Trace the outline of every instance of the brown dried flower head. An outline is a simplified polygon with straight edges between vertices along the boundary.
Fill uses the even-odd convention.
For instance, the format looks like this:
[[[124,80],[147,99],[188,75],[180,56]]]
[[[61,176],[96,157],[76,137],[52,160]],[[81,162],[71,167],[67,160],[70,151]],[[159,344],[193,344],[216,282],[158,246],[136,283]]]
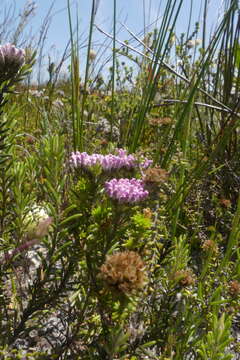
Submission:
[[[153,214],[150,208],[144,208],[143,210],[143,214],[145,218],[147,218],[151,219],[153,215]]]
[[[220,205],[221,205],[226,208],[230,208],[231,206],[231,201],[228,199],[221,198],[220,201]]]
[[[100,143],[102,146],[107,146],[108,144],[108,140],[106,139],[102,139]]]
[[[205,240],[202,245],[202,249],[206,252],[211,252],[213,254],[217,255],[218,253],[218,247],[217,245],[213,240],[209,239],[207,240]]]
[[[157,167],[147,169],[144,174],[144,182],[149,185],[158,184],[167,180],[169,175],[167,171],[157,166]]]
[[[177,282],[181,285],[185,287],[185,286],[189,286],[194,284],[195,283],[195,279],[191,269],[182,269],[184,270],[179,270],[172,274],[170,278],[172,278],[170,279]]]
[[[100,278],[104,280],[106,284],[113,290],[117,290],[123,293],[128,294],[134,293],[143,287],[146,281],[146,275],[143,262],[140,256],[137,252],[131,251],[126,251],[122,252],[118,252],[112,255],[107,256],[105,263],[101,266],[100,271]]]
[[[234,280],[230,282],[229,285],[229,292],[232,296],[236,296],[240,295],[240,282],[236,281],[238,280]]]
[[[31,145],[35,143],[35,138],[33,136],[29,135],[28,135],[25,140],[26,140],[26,144],[27,142],[30,146]]]

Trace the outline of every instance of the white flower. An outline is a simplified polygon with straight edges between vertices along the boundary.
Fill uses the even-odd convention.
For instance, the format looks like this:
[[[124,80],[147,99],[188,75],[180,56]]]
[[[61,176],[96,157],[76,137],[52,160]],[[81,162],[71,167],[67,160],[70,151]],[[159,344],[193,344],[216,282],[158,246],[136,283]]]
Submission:
[[[62,90],[60,89],[56,91],[56,94],[62,97],[66,96],[65,95],[65,92]]]
[[[189,40],[186,45],[187,45],[187,46],[189,49],[195,47],[199,46],[202,42],[201,39],[197,39],[193,40]]]
[[[189,49],[194,47],[195,45],[195,41],[194,40],[190,40],[186,43],[188,44],[186,44]]]
[[[94,61],[96,57],[96,52],[94,50],[90,50],[89,55],[89,59],[90,61]]]
[[[32,222],[38,220],[36,221],[42,220],[48,217],[48,215],[45,209],[46,208],[44,208],[40,206],[35,206],[29,211],[28,215],[28,219],[32,221]]]
[[[50,217],[46,211],[46,209],[40,206],[35,206],[28,212],[24,220],[24,224],[26,225],[26,229],[28,237],[32,239],[36,238],[38,239],[44,237],[48,232],[50,226],[52,222],[52,218]]]
[[[31,90],[30,88],[29,93],[30,95],[34,97],[37,97],[38,98],[43,96],[43,91],[41,90]]]
[[[60,108],[64,106],[64,104],[61,100],[57,98],[57,99],[53,101],[52,105],[57,108]]]

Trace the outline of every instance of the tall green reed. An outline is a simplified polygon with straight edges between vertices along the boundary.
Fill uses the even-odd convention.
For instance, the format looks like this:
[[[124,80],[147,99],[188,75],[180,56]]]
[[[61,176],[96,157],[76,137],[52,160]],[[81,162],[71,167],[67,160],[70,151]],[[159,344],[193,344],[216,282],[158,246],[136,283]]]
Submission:
[[[79,55],[77,50],[78,48],[74,40],[74,36],[72,22],[72,18],[70,5],[70,1],[68,0],[68,14],[70,34],[71,46],[71,109],[72,131],[72,136],[73,148],[75,152],[79,146],[81,142],[80,138],[80,130],[79,132],[81,126],[80,109],[79,103],[80,99],[79,100],[80,87],[79,64]]]
[[[188,102],[183,108],[181,115],[178,117],[174,132],[166,153],[162,162],[162,166],[167,166],[174,152],[174,148],[177,144],[176,140],[184,139],[185,135],[186,135],[183,130],[184,119],[186,119],[186,115],[188,114],[191,107],[191,101],[193,101],[194,97],[197,92],[198,85],[204,80],[204,75],[208,68],[210,62],[218,48],[218,45],[223,35],[229,19],[236,10],[236,4],[233,4],[226,13],[216,32],[214,37],[207,50],[197,71],[198,75],[195,74],[193,77],[193,86],[188,97]],[[214,160],[219,152],[223,151],[224,148],[229,139],[230,134],[233,129],[229,127],[223,135],[217,139],[219,142],[214,146],[214,150],[209,154],[208,160],[204,159],[202,162],[200,157],[200,159],[192,173],[188,175],[188,180],[186,180],[185,184],[190,182],[191,181],[195,182],[199,177],[203,175],[208,168],[211,161],[215,161]],[[183,190],[186,197],[186,189],[184,185],[179,188],[176,194],[170,202],[171,207],[178,197]],[[189,140],[191,142],[191,135]],[[201,156],[204,158],[205,154]]]
[[[153,99],[156,92],[157,78],[160,72],[162,64],[168,48],[171,34],[178,18],[183,1],[182,0],[176,1],[168,0],[165,8],[160,29],[158,30],[156,42],[154,49],[152,60],[150,64],[152,71],[152,76],[149,77],[144,88],[143,93],[139,107],[137,112],[135,118],[132,123],[132,127],[131,131],[129,135],[129,148],[131,152],[134,152],[140,144],[143,135],[146,116],[147,112],[149,111],[151,102]],[[169,27],[171,30],[169,33]]]
[[[72,17],[71,13],[70,0],[68,0],[68,13],[70,34],[71,44],[71,75],[72,97],[71,102],[73,141],[73,147],[74,151],[78,150],[82,151],[84,147],[84,133],[85,129],[84,124],[84,111],[86,107],[86,102],[88,95],[88,89],[90,69],[91,62],[90,55],[92,44],[94,21],[97,12],[99,1],[95,0],[92,0],[91,12],[89,30],[86,61],[85,70],[85,74],[83,86],[82,95],[80,99],[80,90],[81,82],[80,84],[79,55],[79,29],[78,14],[77,19],[76,39],[74,41],[74,34],[72,22]]]
[[[112,90],[111,109],[111,132],[110,136],[111,140],[112,140],[114,120],[114,112],[115,92],[115,83],[116,63],[116,22],[117,4],[116,0],[114,0],[113,8],[114,6],[113,13],[113,42],[112,55],[113,53],[112,60]]]

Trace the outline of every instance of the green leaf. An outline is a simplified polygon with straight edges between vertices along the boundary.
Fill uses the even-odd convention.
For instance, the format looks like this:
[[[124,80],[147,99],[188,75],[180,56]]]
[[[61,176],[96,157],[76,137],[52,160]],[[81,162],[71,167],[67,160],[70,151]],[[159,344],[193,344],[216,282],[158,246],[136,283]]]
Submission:
[[[74,220],[81,218],[83,215],[81,214],[75,214],[63,220],[60,224],[62,226]]]

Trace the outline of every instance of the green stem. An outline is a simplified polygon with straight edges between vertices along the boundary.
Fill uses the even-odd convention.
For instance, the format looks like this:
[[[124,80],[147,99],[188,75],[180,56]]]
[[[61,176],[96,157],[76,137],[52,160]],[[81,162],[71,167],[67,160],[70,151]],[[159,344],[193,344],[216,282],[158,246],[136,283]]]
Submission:
[[[114,0],[114,8],[113,31],[113,50],[112,48],[113,53],[112,72],[112,90],[111,109],[111,133],[110,138],[112,142],[112,137],[114,118],[114,109],[115,91],[115,77],[116,59],[116,50],[115,52],[116,44],[116,0]]]

